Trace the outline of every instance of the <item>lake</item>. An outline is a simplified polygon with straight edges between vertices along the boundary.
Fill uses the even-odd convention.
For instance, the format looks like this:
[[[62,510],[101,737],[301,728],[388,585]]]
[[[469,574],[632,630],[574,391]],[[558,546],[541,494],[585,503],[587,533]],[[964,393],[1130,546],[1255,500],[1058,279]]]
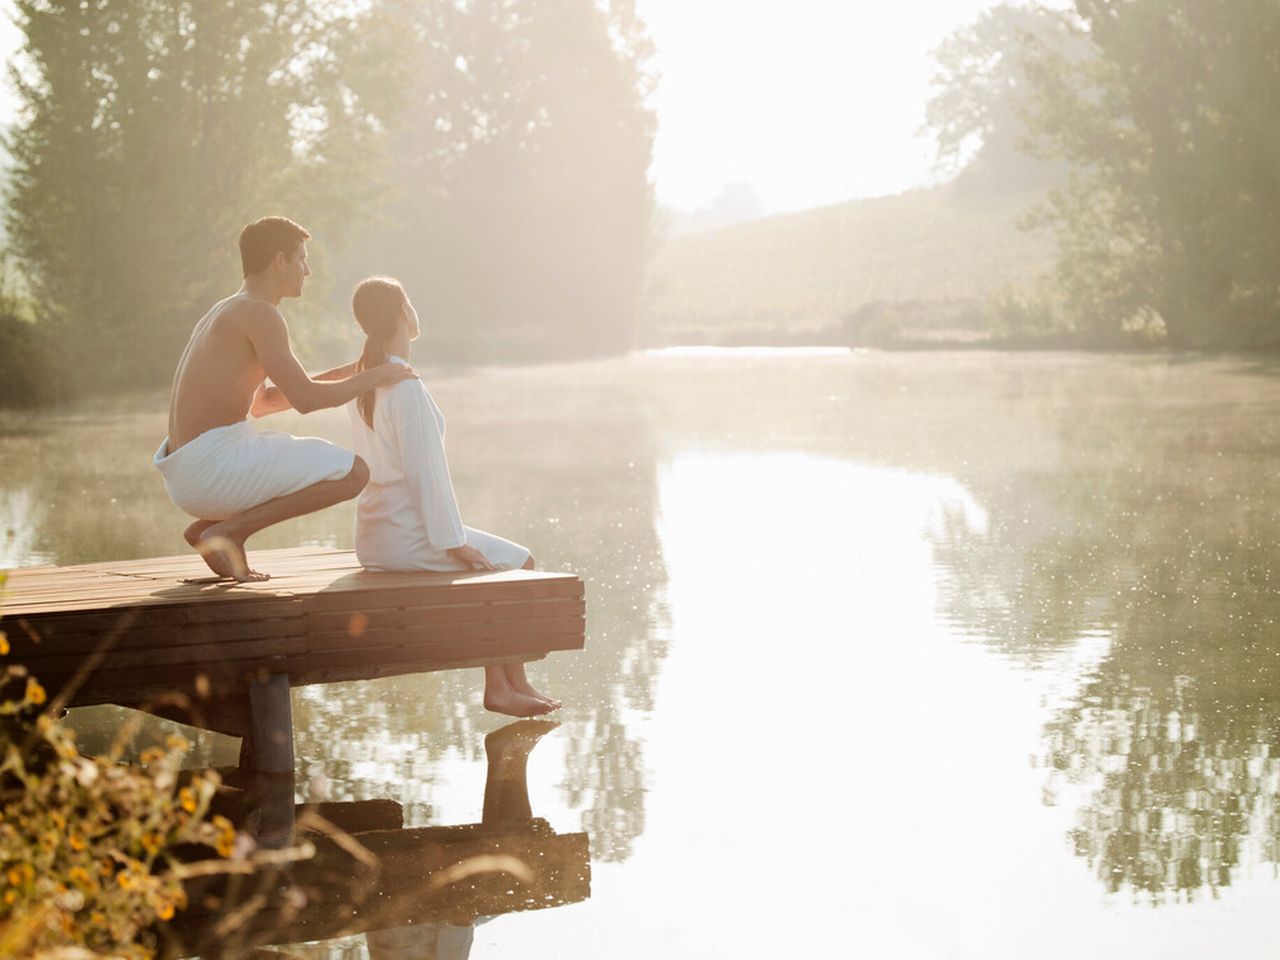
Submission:
[[[1280,855],[1280,564],[1280,366],[1240,359],[1121,355],[692,350],[562,366],[441,374],[427,379],[446,416],[453,478],[465,521],[530,545],[541,567],[576,571],[588,585],[587,648],[530,665],[534,684],[564,701],[559,721],[528,757],[531,810],[559,832],[587,832],[592,893],[579,903],[495,917],[467,931],[449,957],[890,957],[897,958],[1270,957]],[[0,418],[0,568],[181,553],[183,520],[148,460],[165,432],[162,400],[143,398],[73,415]],[[411,827],[478,822],[486,780],[485,737],[505,723],[481,708],[479,670],[295,690],[299,799],[398,799]],[[249,546],[351,545],[354,509],[349,504],[263,532]],[[264,425],[348,442],[345,412],[273,417]],[[118,716],[112,707],[72,713],[85,743],[102,742]],[[310,958],[368,957],[364,936],[291,949]],[[236,740],[197,736],[192,763],[234,763]]]

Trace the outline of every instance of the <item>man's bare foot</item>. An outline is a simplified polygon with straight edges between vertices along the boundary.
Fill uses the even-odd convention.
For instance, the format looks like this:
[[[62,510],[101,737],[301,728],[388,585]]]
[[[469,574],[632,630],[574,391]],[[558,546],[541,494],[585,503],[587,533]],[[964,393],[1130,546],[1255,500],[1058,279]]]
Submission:
[[[204,532],[214,525],[216,521],[208,520],[196,520],[186,528],[183,534],[185,541],[193,548],[198,548],[199,541]]]
[[[483,701],[486,710],[514,717],[532,717],[546,714],[554,708],[541,699],[529,696],[511,689],[492,690],[486,687]]]
[[[528,680],[521,663],[505,664],[504,671],[509,684],[513,690],[524,695],[541,701],[547,704],[551,710],[558,709],[562,706],[561,701],[545,696],[534,688]]]
[[[243,539],[229,534],[216,523],[205,528],[194,546],[206,563],[215,574],[241,582],[260,582],[268,580],[271,576],[249,569]]]

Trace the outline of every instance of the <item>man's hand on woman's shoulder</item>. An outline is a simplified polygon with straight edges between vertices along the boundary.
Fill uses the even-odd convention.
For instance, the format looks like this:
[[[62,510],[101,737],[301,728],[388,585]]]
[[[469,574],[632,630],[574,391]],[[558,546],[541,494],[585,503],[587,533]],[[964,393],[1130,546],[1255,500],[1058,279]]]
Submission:
[[[419,374],[409,365],[393,362],[386,362],[369,369],[377,387],[388,387],[409,379],[420,379]]]

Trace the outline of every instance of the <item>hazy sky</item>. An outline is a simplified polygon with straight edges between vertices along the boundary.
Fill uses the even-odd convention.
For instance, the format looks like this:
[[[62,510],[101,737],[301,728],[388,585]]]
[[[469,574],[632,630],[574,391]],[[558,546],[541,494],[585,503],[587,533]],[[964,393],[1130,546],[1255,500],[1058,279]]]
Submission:
[[[900,191],[932,180],[930,146],[915,136],[922,121],[931,70],[930,52],[947,34],[995,4],[990,0],[841,0],[756,0],[637,0],[655,41],[662,80],[655,100],[660,124],[652,173],[660,201],[680,209],[704,207],[728,181],[751,183],[768,211],[775,212]]]
[[[929,53],[945,35],[993,4],[993,0],[755,0],[637,0],[659,51],[657,64],[663,78],[655,98],[660,122],[652,174],[660,201],[679,210],[706,207],[727,182],[749,182],[770,213],[903,190],[932,180],[930,148],[916,136],[928,93]],[[17,42],[9,0],[0,0],[0,49],[7,62]],[[7,88],[0,95],[0,122],[12,119],[13,97]]]

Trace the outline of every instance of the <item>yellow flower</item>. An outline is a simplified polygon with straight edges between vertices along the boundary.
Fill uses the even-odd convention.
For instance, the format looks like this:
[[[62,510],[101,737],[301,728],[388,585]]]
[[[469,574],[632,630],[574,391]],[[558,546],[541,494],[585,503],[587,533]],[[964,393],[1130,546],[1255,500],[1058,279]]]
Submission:
[[[44,688],[33,678],[29,676],[25,696],[25,701],[30,704],[39,705],[47,701],[47,694]]]
[[[85,840],[79,834],[73,833],[68,840],[69,845],[73,851],[78,852],[85,850],[87,845]]]
[[[10,885],[17,886],[22,882],[22,875],[17,867],[10,867],[7,872],[6,877]]]
[[[3,631],[0,631],[0,656],[8,655],[11,648],[6,635]]]
[[[153,832],[148,832],[143,835],[141,839],[141,843],[144,849],[149,853],[154,855],[159,852],[163,844],[163,839],[160,834]]]
[[[195,792],[190,787],[182,787],[179,792],[179,803],[183,810],[193,814],[197,807],[197,800]]]
[[[154,763],[164,758],[164,751],[158,747],[152,747],[143,751],[140,757],[141,763],[146,764]]]
[[[50,813],[50,818],[56,828],[60,830],[65,829],[66,825],[66,819],[61,813],[55,810]]]
[[[166,921],[172,919],[175,913],[174,907],[171,903],[165,902],[159,905],[157,912],[159,918]]]
[[[136,886],[135,879],[128,870],[121,870],[116,877],[118,885],[125,890],[131,890]]]
[[[6,905],[11,905],[17,900],[17,892],[11,888],[6,890],[3,896],[3,900]]]
[[[190,745],[187,739],[179,735],[174,734],[168,736],[165,742],[168,749],[175,751],[184,751],[188,750]]]
[[[68,872],[68,878],[74,883],[79,886],[91,886],[93,883],[93,879],[84,867],[77,865],[71,868]]]

